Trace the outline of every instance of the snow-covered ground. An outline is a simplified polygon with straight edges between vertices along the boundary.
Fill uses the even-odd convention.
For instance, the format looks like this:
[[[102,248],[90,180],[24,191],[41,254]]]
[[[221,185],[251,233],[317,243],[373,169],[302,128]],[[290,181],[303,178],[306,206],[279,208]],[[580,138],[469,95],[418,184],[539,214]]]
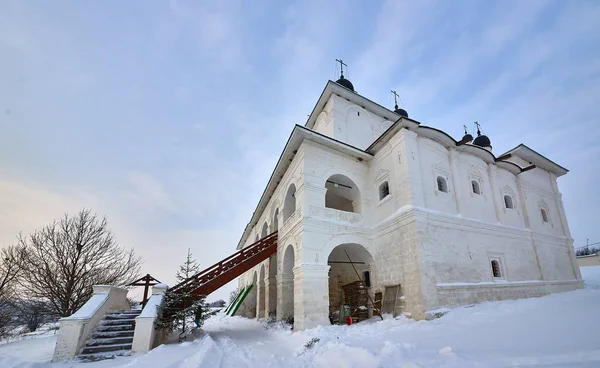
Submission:
[[[264,323],[237,317],[214,316],[205,323],[205,336],[193,342],[158,347],[146,355],[137,355],[92,363],[49,363],[56,337],[51,335],[0,345],[0,368],[25,367],[65,367],[90,368],[115,367],[141,368],[252,367],[396,367],[410,368],[427,367],[600,367],[600,267],[587,267],[582,269],[586,289],[538,298],[488,303],[454,309],[441,318],[431,321],[418,321],[388,318],[383,321],[375,319],[350,326],[325,326],[293,333],[275,325],[267,327]],[[312,348],[305,347],[312,339]]]

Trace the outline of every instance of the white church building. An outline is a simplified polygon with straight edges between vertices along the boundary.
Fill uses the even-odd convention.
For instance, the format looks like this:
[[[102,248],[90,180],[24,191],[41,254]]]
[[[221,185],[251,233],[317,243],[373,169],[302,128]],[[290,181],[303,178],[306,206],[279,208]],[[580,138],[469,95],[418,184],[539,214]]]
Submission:
[[[361,279],[371,299],[367,306],[369,315],[373,314],[373,303],[387,313],[408,315],[416,319],[425,318],[428,311],[486,301],[532,297],[582,288],[582,281],[556,179],[569,171],[523,144],[503,154],[493,152],[489,137],[466,135],[457,140],[445,132],[413,120],[403,109],[390,110],[356,93],[350,81],[342,76],[338,81],[327,83],[305,125],[295,126],[237,247],[241,249],[274,232],[278,232],[277,253],[239,277],[239,289],[254,284],[240,311],[242,316],[261,318],[292,319],[296,330],[332,323],[329,319],[348,303],[347,286]]]

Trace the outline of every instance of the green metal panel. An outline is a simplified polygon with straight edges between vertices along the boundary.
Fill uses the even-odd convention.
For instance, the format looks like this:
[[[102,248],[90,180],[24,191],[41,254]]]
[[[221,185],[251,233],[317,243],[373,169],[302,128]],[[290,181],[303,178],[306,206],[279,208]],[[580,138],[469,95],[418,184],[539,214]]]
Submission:
[[[237,303],[235,304],[230,312],[229,316],[234,316],[237,311],[247,296],[254,285],[252,284],[246,288],[242,294],[241,292],[241,296]]]
[[[225,314],[228,315],[233,306],[234,305],[235,305],[245,290],[246,287],[244,287],[236,296],[236,298],[229,304],[225,310]]]

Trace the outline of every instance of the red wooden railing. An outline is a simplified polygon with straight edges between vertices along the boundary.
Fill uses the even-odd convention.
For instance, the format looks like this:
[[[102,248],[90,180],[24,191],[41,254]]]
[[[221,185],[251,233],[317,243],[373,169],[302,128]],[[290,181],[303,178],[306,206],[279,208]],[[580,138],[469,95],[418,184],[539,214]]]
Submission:
[[[234,279],[277,252],[277,232],[275,232],[237,252],[221,261],[176,285],[169,290],[176,294],[181,294],[185,292],[189,292],[193,295],[207,295],[211,293]]]

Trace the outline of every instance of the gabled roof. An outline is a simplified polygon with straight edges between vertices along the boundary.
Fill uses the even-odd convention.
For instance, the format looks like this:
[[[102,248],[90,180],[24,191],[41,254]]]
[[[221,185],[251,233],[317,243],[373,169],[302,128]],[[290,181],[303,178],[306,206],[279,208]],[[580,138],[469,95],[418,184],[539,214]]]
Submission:
[[[569,170],[549,159],[527,146],[522,143],[507,152],[501,156],[508,155],[508,154],[517,156],[530,163],[538,167],[553,173],[558,177],[566,174]]]
[[[320,112],[325,106],[332,94],[335,94],[347,100],[383,117],[388,120],[395,121],[401,116],[392,111],[347,88],[346,88],[335,82],[329,80],[316,103],[305,125],[308,129],[313,129],[318,115],[316,112]]]

